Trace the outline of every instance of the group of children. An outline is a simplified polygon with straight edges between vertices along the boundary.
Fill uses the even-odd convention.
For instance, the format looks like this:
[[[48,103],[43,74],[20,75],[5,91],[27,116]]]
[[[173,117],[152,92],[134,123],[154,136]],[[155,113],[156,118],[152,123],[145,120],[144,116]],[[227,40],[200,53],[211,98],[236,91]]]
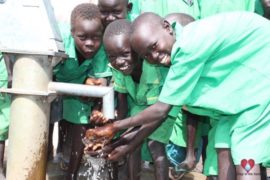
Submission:
[[[256,11],[255,1],[189,0],[99,0],[97,5],[86,3],[80,4],[72,10],[70,24],[58,23],[68,58],[54,67],[54,81],[101,86],[109,86],[112,81],[116,94],[116,122],[108,124],[101,112],[102,104],[100,99],[68,96],[63,97],[63,104],[59,103],[58,108],[63,108],[60,124],[60,142],[67,128],[71,138],[71,152],[67,167],[67,179],[76,179],[83,153],[84,145],[81,140],[85,136],[107,137],[111,139],[121,130],[125,130],[117,140],[101,149],[108,154],[108,159],[115,161],[127,156],[128,179],[140,179],[141,158],[154,162],[156,179],[181,178],[185,172],[192,170],[198,160],[196,156],[202,146],[201,137],[208,136],[209,141],[204,166],[204,174],[211,179],[243,179],[248,178],[259,179],[260,166],[269,167],[269,151],[267,131],[269,125],[267,117],[269,109],[267,92],[269,71],[267,61],[269,51],[269,22],[258,15],[243,12],[227,13],[203,19],[222,12],[235,11]],[[10,100],[7,95],[0,94],[0,128],[0,176],[3,176],[3,163],[4,141],[7,137],[8,123],[7,123]],[[4,61],[0,59],[0,87],[6,87],[8,78]],[[266,0],[262,0],[261,15],[269,19],[270,3]],[[253,159],[255,163],[249,172],[241,165],[241,161],[245,159]],[[105,126],[93,129],[101,124]]]

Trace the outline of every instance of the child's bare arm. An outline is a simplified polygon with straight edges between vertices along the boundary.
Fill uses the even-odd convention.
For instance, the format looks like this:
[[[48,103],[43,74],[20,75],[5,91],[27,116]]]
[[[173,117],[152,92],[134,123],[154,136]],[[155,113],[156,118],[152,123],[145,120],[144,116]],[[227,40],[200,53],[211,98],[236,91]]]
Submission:
[[[122,120],[116,121],[113,123],[108,124],[102,127],[97,128],[88,130],[88,133],[98,138],[106,137],[116,133],[117,132],[123,129],[127,129],[131,127],[134,127],[154,122],[158,122],[163,120],[166,118],[169,111],[171,107],[171,105],[160,102],[158,102],[153,105],[147,108],[143,111],[137,115]]]
[[[128,113],[128,109],[127,94],[121,93],[117,93],[118,104],[117,105],[117,119],[122,119],[126,118]]]
[[[131,152],[137,147],[141,144],[142,144],[146,136],[147,138],[162,122],[162,120],[158,121],[142,125],[140,128],[135,131],[131,131],[130,133],[126,133],[122,136],[120,137],[119,141],[124,141],[124,143],[120,144],[117,145],[119,146],[114,146],[111,152],[109,153],[108,158],[108,159],[112,161],[116,161]]]

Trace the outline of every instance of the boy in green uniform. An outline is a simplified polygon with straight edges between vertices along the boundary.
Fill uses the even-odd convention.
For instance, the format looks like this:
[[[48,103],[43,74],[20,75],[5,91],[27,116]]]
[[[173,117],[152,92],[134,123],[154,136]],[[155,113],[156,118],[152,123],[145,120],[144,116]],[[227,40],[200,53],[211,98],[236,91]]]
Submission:
[[[218,120],[211,118],[210,123],[212,128],[210,130],[208,134],[208,140],[209,144],[207,147],[207,153],[208,155],[205,162],[204,167],[204,174],[208,176],[213,176],[212,179],[213,177],[218,175],[218,166],[223,166],[222,168],[227,169],[231,167],[223,167],[227,163],[223,163],[224,159],[227,159],[230,155],[230,153],[228,147],[229,147],[227,143],[217,144],[216,144],[215,148],[213,145],[216,143],[212,142],[215,138],[215,131],[220,129],[216,129],[217,122]],[[242,1],[234,0],[227,1],[221,0],[198,0],[198,2],[200,10],[200,17],[201,19],[207,17],[221,13],[227,12],[240,11],[247,11],[254,12],[256,7],[256,3],[255,0],[246,0]],[[216,153],[220,153],[219,157],[221,157],[222,158],[218,161]],[[222,128],[225,129],[227,128]]]
[[[111,64],[113,68],[114,85],[115,89],[118,93],[119,111],[120,119],[126,118],[129,110],[131,116],[137,114],[150,105],[156,102],[167,72],[168,68],[160,68],[150,65],[137,56],[131,49],[129,43],[129,38],[131,23],[126,20],[119,20],[112,23],[107,27],[103,37],[105,49],[109,58]],[[169,116],[165,122],[152,134],[148,138],[148,145],[155,167],[155,175],[156,179],[168,179],[168,164],[165,150],[165,146],[168,142],[174,122],[174,117]],[[129,179],[138,179],[140,174],[138,169],[140,165],[140,146],[134,152],[130,154],[130,158],[134,158],[136,164],[132,164],[133,171],[130,175]]]
[[[89,3],[84,3],[76,6],[73,10],[71,16],[71,26],[66,24],[60,24],[60,29],[66,52],[68,54],[69,58],[59,65],[54,69],[56,78],[56,81],[61,82],[84,84],[90,76],[93,79],[111,76],[111,72],[107,68],[107,63],[102,57],[106,56],[100,48],[103,31],[103,26],[101,20],[101,15],[97,6]],[[70,124],[72,135],[72,141],[71,152],[68,170],[68,179],[76,179],[77,173],[83,152],[84,144],[83,146],[82,139],[86,130],[89,126],[90,121],[89,116],[93,109],[98,109],[100,105],[93,100],[93,101],[84,98],[68,96],[63,99],[63,118]],[[102,78],[99,82],[106,82]]]
[[[197,160],[195,154],[195,147],[199,147],[199,141],[201,137],[201,128],[202,124],[197,125],[198,120],[202,120],[203,117],[198,116],[187,112],[187,111],[182,110],[182,113],[179,113],[175,123],[173,129],[170,139],[171,143],[167,145],[167,153],[168,157],[175,168],[170,168],[169,172],[171,177],[178,179],[182,176],[185,172],[190,171],[196,167],[196,163],[199,159],[200,154],[197,153]],[[196,20],[188,14],[180,13],[172,13],[167,15],[164,19],[166,19],[171,25],[174,23],[178,23],[184,26]]]
[[[135,15],[142,14],[140,13],[147,12],[153,12],[158,14],[161,16],[165,16],[169,14],[169,13],[185,13],[191,16],[195,19],[198,19],[200,14],[197,0],[158,0],[160,1],[152,0],[141,0],[137,1],[130,1],[133,3],[133,7],[131,13]],[[186,143],[182,141],[180,140],[182,140],[186,141],[185,137],[186,137],[183,132],[183,129],[185,129],[185,125],[183,123],[182,116],[183,115],[179,114],[176,119],[175,123],[174,128],[170,142],[167,147],[168,156],[171,161],[172,162],[176,162],[180,163],[182,159],[183,158],[174,158],[171,153],[172,152],[176,152],[182,156],[183,157],[186,153],[185,148],[179,148],[174,145],[180,145],[186,147]],[[179,169],[183,169],[180,171],[191,170],[195,165],[195,161],[193,161],[195,158],[193,154],[192,159],[190,155],[190,160],[184,162]],[[181,133],[182,137],[175,137],[176,133],[175,134],[176,131]],[[180,15],[182,24],[185,24],[183,14],[181,16]],[[190,19],[187,15],[187,19],[186,17],[187,22],[186,23],[190,22]],[[194,153],[188,150],[187,152],[188,154],[192,154]],[[169,18],[176,15],[171,14]],[[185,164],[188,163],[189,165]],[[189,166],[189,168],[186,167]]]
[[[269,92],[270,86],[269,77],[270,67],[269,60],[270,44],[269,34],[270,22],[254,13],[242,12],[233,13],[225,13],[192,23],[183,28],[176,26],[174,30],[161,18],[155,14],[147,13],[137,18],[133,25],[131,36],[131,45],[137,53],[152,63],[170,66],[169,72],[158,102],[137,115],[96,130],[92,130],[93,135],[103,136],[120,129],[161,120],[165,117],[172,105],[186,105],[187,110],[195,114],[204,115],[218,120],[217,128],[222,129],[224,123],[229,123],[227,131],[216,131],[215,144],[229,144],[238,179],[249,178],[256,180],[261,178],[259,164],[265,164],[270,161],[269,156],[269,147],[270,137],[268,132],[270,127],[269,119],[270,101]],[[219,179],[234,179],[233,174],[219,171]],[[207,28],[210,24],[212,28]]]
[[[5,179],[4,174],[4,166],[3,161],[4,161],[5,141],[8,136],[9,119],[10,103],[10,98],[7,94],[1,93],[0,94],[0,179]],[[7,88],[8,82],[8,75],[5,62],[3,56],[1,52],[0,54],[0,88]]]

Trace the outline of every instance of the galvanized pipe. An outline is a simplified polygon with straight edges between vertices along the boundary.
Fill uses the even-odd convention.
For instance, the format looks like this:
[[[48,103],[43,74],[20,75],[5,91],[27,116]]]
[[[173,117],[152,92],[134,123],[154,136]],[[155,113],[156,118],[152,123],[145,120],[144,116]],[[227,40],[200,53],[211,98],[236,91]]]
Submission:
[[[48,86],[49,91],[53,92],[53,93],[79,96],[98,97],[103,98],[103,107],[102,109],[104,116],[110,119],[114,119],[114,92],[113,87],[95,86],[91,86],[78,84],[64,83],[54,82],[50,82]]]
[[[10,116],[11,114],[10,122],[9,137],[7,169],[7,180],[32,180],[36,179],[41,180],[45,179],[46,173],[47,138],[48,134],[49,114],[50,105],[46,96],[42,96],[18,94],[13,94],[12,99]],[[42,91],[47,92],[47,87],[52,75],[52,68],[48,59],[48,56],[42,55],[18,55],[13,68],[13,77],[12,88],[33,91]]]

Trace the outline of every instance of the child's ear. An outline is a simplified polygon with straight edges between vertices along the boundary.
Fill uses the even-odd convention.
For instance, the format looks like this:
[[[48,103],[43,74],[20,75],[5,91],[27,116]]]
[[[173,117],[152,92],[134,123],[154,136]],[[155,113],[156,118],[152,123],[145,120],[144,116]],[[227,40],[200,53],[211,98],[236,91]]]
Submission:
[[[133,7],[133,2],[132,4],[131,2],[127,4],[127,8],[128,12],[131,12]]]
[[[171,25],[168,21],[164,19],[162,23],[163,24],[163,28],[168,31],[172,36],[173,34],[173,30]]]

